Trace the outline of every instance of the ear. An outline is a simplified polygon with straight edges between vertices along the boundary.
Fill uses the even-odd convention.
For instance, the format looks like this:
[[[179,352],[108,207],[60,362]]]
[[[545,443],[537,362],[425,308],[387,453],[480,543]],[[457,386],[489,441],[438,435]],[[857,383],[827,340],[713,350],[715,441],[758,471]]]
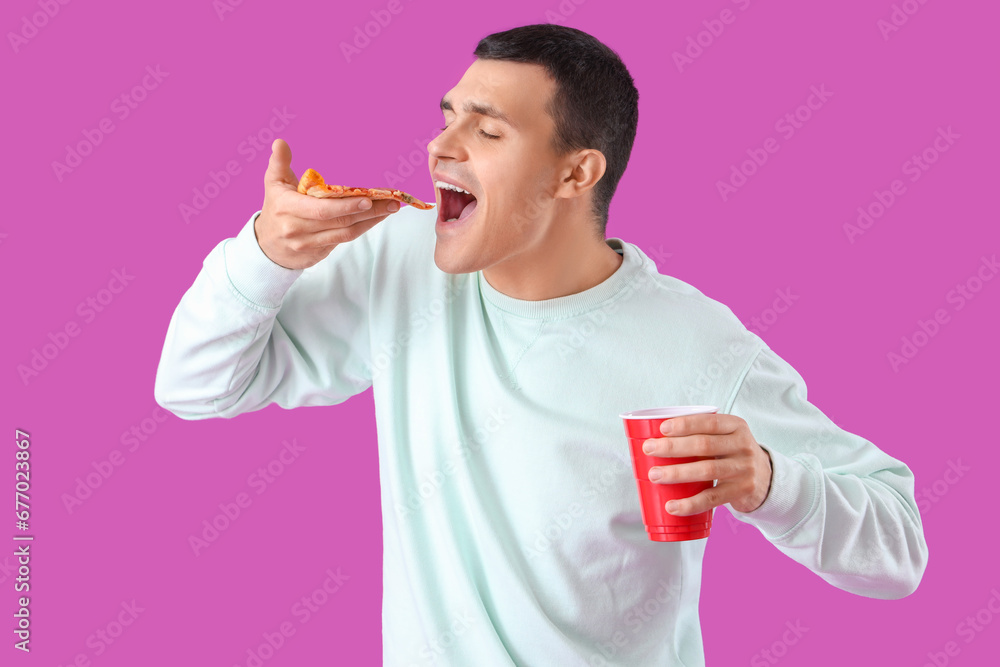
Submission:
[[[595,149],[581,149],[570,156],[566,170],[554,194],[554,198],[570,198],[582,196],[592,189],[601,178],[606,170],[606,161],[603,153]]]

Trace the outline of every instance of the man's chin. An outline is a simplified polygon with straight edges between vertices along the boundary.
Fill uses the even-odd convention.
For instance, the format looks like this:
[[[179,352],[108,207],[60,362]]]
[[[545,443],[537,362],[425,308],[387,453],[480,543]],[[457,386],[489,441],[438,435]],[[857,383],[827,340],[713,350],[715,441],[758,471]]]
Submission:
[[[436,266],[442,272],[454,275],[472,273],[474,273],[480,269],[476,264],[468,261],[454,251],[442,247],[442,243],[439,241],[435,244],[434,261]]]
[[[455,275],[466,273],[470,271],[465,270],[461,265],[455,262],[450,258],[439,259],[436,252],[435,254],[435,263],[438,269],[445,273]]]

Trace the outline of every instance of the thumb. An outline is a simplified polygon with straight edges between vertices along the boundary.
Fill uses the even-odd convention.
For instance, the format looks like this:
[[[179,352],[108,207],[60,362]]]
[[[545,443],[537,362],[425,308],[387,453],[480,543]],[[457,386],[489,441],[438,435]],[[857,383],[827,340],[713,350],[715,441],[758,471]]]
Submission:
[[[291,149],[283,139],[277,138],[272,144],[272,151],[264,178],[265,188],[273,184],[280,184],[284,187],[290,187],[297,190],[298,180],[290,167],[291,159]]]

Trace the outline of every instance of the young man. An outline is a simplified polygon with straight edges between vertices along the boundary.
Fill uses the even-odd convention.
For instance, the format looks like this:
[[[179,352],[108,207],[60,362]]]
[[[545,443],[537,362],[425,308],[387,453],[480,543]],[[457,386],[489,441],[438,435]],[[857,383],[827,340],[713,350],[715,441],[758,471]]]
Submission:
[[[618,55],[584,32],[556,25],[534,25],[490,35],[478,43],[473,64],[441,101],[445,128],[427,147],[437,206],[429,212],[361,198],[323,200],[297,194],[289,147],[276,139],[266,174],[264,204],[237,235],[214,248],[171,319],[156,380],[156,401],[182,418],[230,417],[275,403],[285,408],[338,404],[372,386],[376,405],[384,535],[383,651],[385,665],[703,665],[698,606],[704,541],[652,542],[645,532],[620,413],[638,408],[698,404],[719,406],[718,414],[679,418],[669,436],[648,441],[660,456],[707,455],[715,459],[669,467],[660,482],[719,480],[713,488],[668,509],[684,516],[724,505],[740,520],[756,527],[782,552],[841,589],[873,598],[901,598],[915,591],[927,562],[927,550],[909,468],[861,437],[842,430],[807,400],[804,379],[723,306],[682,281],[662,274],[636,245],[605,236],[609,202],[627,163],[636,130],[638,92]],[[635,613],[654,599],[662,606],[655,616]]]

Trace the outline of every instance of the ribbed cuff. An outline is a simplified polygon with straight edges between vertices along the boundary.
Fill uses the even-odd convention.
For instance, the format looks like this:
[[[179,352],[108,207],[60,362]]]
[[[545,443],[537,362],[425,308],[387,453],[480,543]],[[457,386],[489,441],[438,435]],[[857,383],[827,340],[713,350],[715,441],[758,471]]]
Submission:
[[[261,211],[257,211],[235,238],[227,240],[224,245],[225,266],[229,280],[236,291],[252,303],[259,306],[272,309],[279,307],[286,292],[303,271],[302,269],[288,269],[275,263],[267,257],[259,246],[254,229],[254,224]]]
[[[794,459],[760,444],[770,455],[772,471],[772,479],[769,493],[760,507],[748,513],[740,512],[730,507],[735,518],[756,527],[770,540],[778,540],[792,531],[814,511],[814,506],[818,499],[817,481],[811,468],[801,461]]]

